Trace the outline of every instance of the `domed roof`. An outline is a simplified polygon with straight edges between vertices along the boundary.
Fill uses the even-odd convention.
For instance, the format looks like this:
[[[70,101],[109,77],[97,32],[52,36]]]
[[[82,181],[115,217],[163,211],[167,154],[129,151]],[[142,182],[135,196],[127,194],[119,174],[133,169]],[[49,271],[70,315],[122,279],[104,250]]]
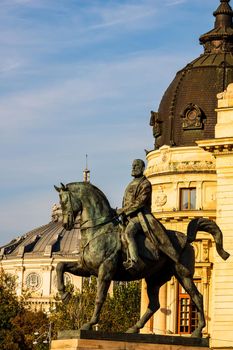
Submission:
[[[196,145],[195,140],[214,138],[214,130],[216,122],[216,112],[214,111],[217,106],[217,93],[224,91],[228,85],[233,81],[233,21],[232,23],[233,11],[229,4],[229,0],[220,0],[220,4],[217,10],[212,14],[216,17],[214,29],[205,34],[200,37],[200,42],[204,47],[204,53],[199,57],[191,62],[184,68],[178,72],[162,98],[156,118],[160,124],[161,131],[156,141],[158,148],[165,144],[173,146],[187,146]]]
[[[61,218],[56,215],[51,222],[33,230],[17,238],[12,240],[11,242],[0,248],[0,260],[3,259],[30,258],[35,259],[43,257],[45,258],[58,256],[75,257],[80,250],[80,231],[79,227],[74,227],[70,232],[64,229],[61,222]],[[57,211],[58,206],[56,206]]]

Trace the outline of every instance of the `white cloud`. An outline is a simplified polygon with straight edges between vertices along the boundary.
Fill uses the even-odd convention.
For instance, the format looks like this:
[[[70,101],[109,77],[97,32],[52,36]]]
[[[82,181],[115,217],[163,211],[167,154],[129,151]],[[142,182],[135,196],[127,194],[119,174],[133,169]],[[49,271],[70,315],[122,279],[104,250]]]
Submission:
[[[97,29],[119,25],[123,25],[129,27],[136,22],[145,19],[144,25],[147,25],[151,22],[148,22],[148,17],[153,17],[157,11],[157,7],[150,2],[143,2],[140,4],[134,4],[128,5],[130,4],[116,4],[113,6],[99,6],[91,9],[91,12],[95,14],[98,19],[99,17],[100,22],[92,25],[87,29]]]
[[[182,4],[187,2],[187,0],[167,0],[169,1],[165,4],[168,6],[174,6]]]
[[[169,71],[166,67],[166,72],[163,72],[163,67],[169,66],[174,62],[174,58],[170,56],[163,56],[159,57],[156,52],[149,52],[121,58],[121,60],[115,62],[95,63],[91,63],[87,66],[74,64],[72,68],[66,66],[62,68],[67,71],[67,77],[61,76],[61,80],[50,84],[46,82],[46,86],[39,87],[33,86],[28,86],[28,90],[0,97],[0,109],[1,113],[4,117],[0,126],[0,132],[4,133],[15,134],[26,133],[31,129],[35,129],[44,123],[47,125],[58,121],[63,123],[71,120],[75,118],[77,123],[84,121],[87,116],[91,115],[92,120],[97,122],[99,115],[107,108],[112,106],[105,106],[109,102],[116,104],[115,109],[122,110],[122,106],[118,107],[117,103],[120,99],[124,101],[124,105],[130,108],[127,102],[132,103],[132,99],[131,94],[140,93],[141,87],[149,84],[151,87],[156,76],[157,83],[165,84],[166,76],[170,77],[174,68]],[[154,88],[153,95],[156,96],[157,90],[161,90],[160,86]],[[176,57],[177,63],[184,61],[183,57]],[[53,68],[59,70],[60,66]],[[142,104],[145,97],[143,93]],[[137,104],[141,100],[137,98]],[[153,76],[150,74],[153,70]],[[92,110],[98,107],[96,111]],[[68,72],[73,75],[71,77]]]

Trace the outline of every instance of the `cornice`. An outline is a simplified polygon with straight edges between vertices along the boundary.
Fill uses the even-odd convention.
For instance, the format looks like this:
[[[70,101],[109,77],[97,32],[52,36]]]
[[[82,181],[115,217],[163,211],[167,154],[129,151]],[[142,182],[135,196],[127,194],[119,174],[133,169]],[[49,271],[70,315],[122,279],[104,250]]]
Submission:
[[[202,217],[207,218],[211,220],[215,220],[216,218],[216,210],[188,210],[186,211],[169,211],[153,212],[153,213],[157,219],[161,221],[166,223],[169,222],[178,222],[189,221],[193,219]]]
[[[206,140],[196,141],[199,147],[211,153],[215,156],[220,155],[224,155],[233,154],[233,137],[227,137],[225,138],[219,138]]]

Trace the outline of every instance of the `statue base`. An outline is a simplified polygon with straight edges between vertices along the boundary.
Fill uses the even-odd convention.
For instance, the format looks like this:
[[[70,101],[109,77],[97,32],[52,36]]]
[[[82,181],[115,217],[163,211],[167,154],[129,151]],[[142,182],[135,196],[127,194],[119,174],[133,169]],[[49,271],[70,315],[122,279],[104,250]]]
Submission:
[[[51,342],[51,350],[92,350],[96,349],[111,350],[184,350],[209,350],[209,338],[195,338],[180,336],[166,336],[150,334],[140,334],[118,333],[109,333],[94,331],[72,331],[62,331],[58,332],[58,339]]]

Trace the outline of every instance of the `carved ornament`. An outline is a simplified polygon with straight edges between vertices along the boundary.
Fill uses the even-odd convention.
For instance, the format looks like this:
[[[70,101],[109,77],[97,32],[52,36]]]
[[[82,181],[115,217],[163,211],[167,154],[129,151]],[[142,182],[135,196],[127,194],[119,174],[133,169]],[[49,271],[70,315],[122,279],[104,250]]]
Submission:
[[[215,163],[211,161],[194,161],[174,162],[163,162],[163,158],[161,163],[159,160],[155,165],[154,165],[147,168],[146,173],[147,176],[153,175],[161,173],[171,172],[175,172],[180,171],[180,172],[191,171],[204,171],[215,170]]]
[[[191,103],[189,103],[181,114],[181,118],[183,119],[183,123],[182,124],[183,130],[189,130],[202,129],[204,125],[203,122],[204,115],[200,108],[195,104]]]
[[[222,92],[217,94],[217,97],[220,101],[220,99],[233,99],[233,83],[229,84],[227,87],[227,89]]]
[[[26,284],[27,288],[33,291],[34,291],[40,288],[40,287],[42,283],[42,279],[40,275],[41,274],[39,274],[35,272],[32,272],[28,274],[26,278]]]
[[[154,202],[157,207],[161,207],[165,205],[167,202],[167,196],[162,187],[160,187],[160,189],[156,192]]]
[[[233,44],[232,42],[228,42],[220,40],[212,40],[214,41],[209,41],[204,44],[204,52],[207,53],[215,53],[228,52],[232,52],[233,48]]]

